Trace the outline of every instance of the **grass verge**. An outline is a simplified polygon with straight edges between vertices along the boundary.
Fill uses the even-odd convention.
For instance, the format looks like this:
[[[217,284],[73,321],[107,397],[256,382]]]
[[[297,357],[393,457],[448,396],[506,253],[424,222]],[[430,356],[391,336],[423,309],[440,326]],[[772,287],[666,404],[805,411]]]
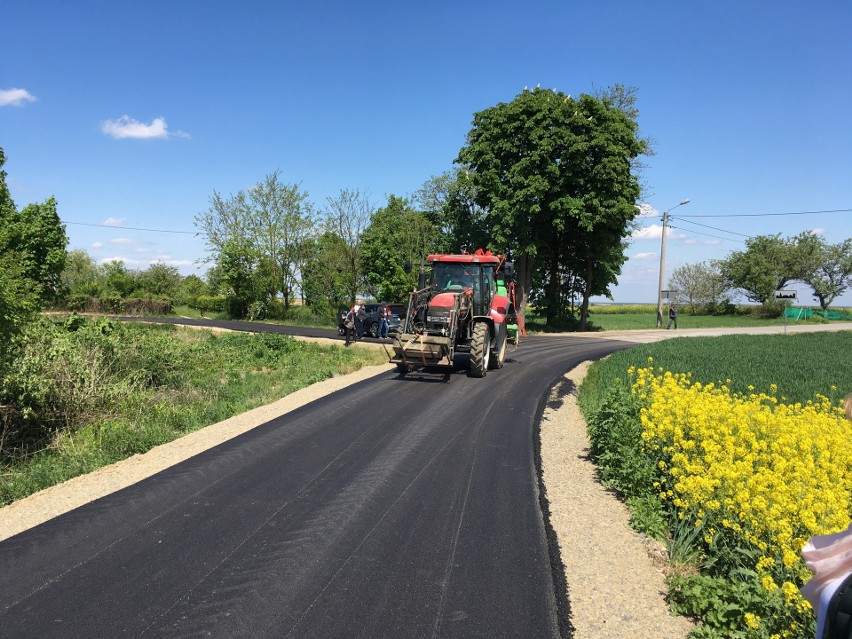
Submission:
[[[385,354],[378,350],[319,345],[276,334],[218,333],[166,325],[120,324],[104,319],[84,322],[72,333],[58,329],[34,340],[31,354],[23,356],[19,367],[28,375],[18,386],[47,388],[50,392],[22,410],[9,435],[37,432],[16,449],[6,449],[0,479],[0,506],[45,488],[173,440],[185,434],[278,399],[315,382],[386,361]],[[56,410],[67,412],[77,406],[73,415],[57,416]]]

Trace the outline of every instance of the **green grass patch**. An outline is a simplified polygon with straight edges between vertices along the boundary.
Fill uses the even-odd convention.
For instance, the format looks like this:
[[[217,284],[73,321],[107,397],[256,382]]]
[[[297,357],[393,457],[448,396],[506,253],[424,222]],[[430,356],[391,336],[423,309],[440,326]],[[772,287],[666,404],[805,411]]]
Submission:
[[[675,373],[692,373],[692,378],[705,384],[730,381],[727,385],[732,391],[748,394],[753,389],[766,392],[772,383],[778,386],[777,396],[790,403],[806,402],[819,393],[837,401],[852,392],[852,378],[849,374],[849,354],[852,350],[852,331],[840,331],[777,335],[737,335],[695,338],[677,338],[639,346],[615,353],[592,366],[580,390],[579,399],[584,410],[598,406],[607,387],[615,383],[627,383],[627,368],[647,366],[648,357],[653,357],[653,365]]]
[[[215,333],[167,325],[121,324],[99,319],[70,334],[55,328],[34,345],[36,352],[24,360],[31,379],[17,380],[21,389],[44,386],[51,391],[32,400],[27,412],[20,410],[13,428],[28,436],[17,449],[6,448],[0,479],[0,506],[42,489],[173,440],[185,434],[278,399],[315,382],[386,361],[385,352],[356,347],[324,346],[275,334]],[[77,410],[64,424],[56,410]],[[62,376],[61,383],[53,384],[52,375]],[[77,389],[77,379],[88,382]]]
[[[716,328],[784,325],[784,319],[766,319],[748,315],[690,315],[679,312],[678,317],[678,329],[697,328]],[[656,308],[649,313],[602,313],[594,312],[590,313],[589,322],[591,330],[602,330],[606,331],[621,330],[652,329],[656,328]],[[668,323],[667,310],[664,309],[663,327]]]
[[[603,304],[589,306],[588,330],[598,331],[656,329],[656,305],[646,304]],[[757,313],[757,307],[739,306],[733,314],[707,315],[690,315],[685,307],[681,307],[678,316],[678,328],[714,328],[768,326],[783,326],[785,322],[784,318],[766,318]],[[547,332],[572,331],[577,329],[577,318],[570,319],[555,327],[545,326],[545,317],[539,314],[535,308],[528,307],[526,317],[526,328],[530,331]],[[811,318],[797,321],[792,319],[787,320],[787,325],[804,324],[823,324],[829,322],[817,314]],[[664,305],[663,314],[664,327],[668,322],[668,307]],[[848,309],[831,309],[839,313],[848,313]]]

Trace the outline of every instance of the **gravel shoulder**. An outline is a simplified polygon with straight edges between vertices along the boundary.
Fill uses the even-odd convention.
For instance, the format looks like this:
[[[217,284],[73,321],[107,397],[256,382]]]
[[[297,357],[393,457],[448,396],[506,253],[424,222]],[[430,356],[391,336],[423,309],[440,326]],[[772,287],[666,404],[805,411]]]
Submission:
[[[694,627],[687,619],[670,615],[665,598],[666,589],[662,569],[665,553],[663,548],[629,528],[629,512],[620,500],[598,482],[596,468],[588,457],[590,443],[585,420],[576,402],[577,391],[589,368],[590,362],[585,362],[567,374],[553,389],[540,426],[542,476],[550,507],[551,525],[556,535],[565,571],[575,639],[632,639],[638,637],[649,639],[674,639],[686,636]]]

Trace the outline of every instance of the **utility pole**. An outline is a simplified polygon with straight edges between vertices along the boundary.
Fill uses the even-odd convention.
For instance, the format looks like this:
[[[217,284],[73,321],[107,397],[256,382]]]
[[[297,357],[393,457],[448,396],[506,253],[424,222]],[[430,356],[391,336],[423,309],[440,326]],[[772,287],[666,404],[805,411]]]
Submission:
[[[660,266],[658,286],[657,315],[657,319],[656,324],[657,328],[662,328],[663,317],[662,312],[662,293],[664,284],[665,270],[665,262],[668,216],[670,211],[678,207],[689,203],[690,199],[685,199],[678,204],[670,209],[663,212],[662,225],[662,234],[660,258]]]

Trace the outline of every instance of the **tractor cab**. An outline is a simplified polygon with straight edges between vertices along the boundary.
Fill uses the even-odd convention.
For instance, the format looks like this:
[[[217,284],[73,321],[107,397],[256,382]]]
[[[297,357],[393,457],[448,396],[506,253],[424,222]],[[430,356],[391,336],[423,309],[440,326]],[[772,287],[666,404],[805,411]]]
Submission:
[[[449,257],[467,257],[465,256],[429,256],[434,259],[431,264],[430,279],[429,284],[436,295],[443,293],[463,293],[470,296],[474,315],[484,315],[488,313],[492,298],[497,289],[496,264],[479,262],[461,262],[449,261]]]

